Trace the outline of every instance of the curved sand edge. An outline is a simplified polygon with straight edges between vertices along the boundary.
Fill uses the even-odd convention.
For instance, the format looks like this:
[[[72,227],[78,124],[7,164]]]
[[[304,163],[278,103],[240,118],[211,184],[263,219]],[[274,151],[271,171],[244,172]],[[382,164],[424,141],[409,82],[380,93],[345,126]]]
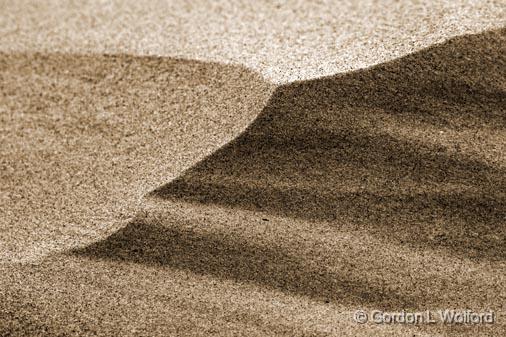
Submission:
[[[273,88],[256,74],[241,67],[176,59],[119,55],[78,55],[29,53],[25,54],[0,54],[2,130],[1,164],[3,168],[0,183],[2,190],[1,207],[4,211],[0,224],[0,261],[32,260],[54,250],[59,250],[96,240],[113,231],[126,219],[133,216],[143,195],[175,177],[184,170],[232,139],[257,116]]]

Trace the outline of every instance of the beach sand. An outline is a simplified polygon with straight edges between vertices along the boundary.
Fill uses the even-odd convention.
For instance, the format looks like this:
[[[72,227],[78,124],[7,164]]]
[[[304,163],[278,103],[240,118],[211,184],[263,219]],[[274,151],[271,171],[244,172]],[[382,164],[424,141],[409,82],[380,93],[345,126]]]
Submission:
[[[427,6],[413,2],[271,3],[255,6],[245,3],[153,2],[145,6],[131,2],[5,2],[0,17],[0,115],[1,121],[0,174],[0,336],[132,336],[203,335],[236,336],[501,336],[505,334],[506,272],[506,36],[503,7],[497,2],[434,2]],[[495,312],[495,324],[360,324],[353,320],[355,311],[422,312],[448,309]]]

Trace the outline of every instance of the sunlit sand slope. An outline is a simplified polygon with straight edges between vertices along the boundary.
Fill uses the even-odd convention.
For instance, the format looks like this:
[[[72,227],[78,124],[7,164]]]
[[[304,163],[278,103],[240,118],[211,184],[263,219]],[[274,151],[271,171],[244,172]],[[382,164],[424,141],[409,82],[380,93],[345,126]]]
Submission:
[[[270,86],[257,75],[240,67],[176,59],[148,57],[52,54],[0,54],[0,126],[1,130],[0,165],[0,206],[3,215],[0,221],[0,260],[32,259],[54,249],[61,249],[99,238],[114,229],[114,224],[135,215],[137,203],[144,194],[177,175],[236,136],[259,114],[271,92]]]

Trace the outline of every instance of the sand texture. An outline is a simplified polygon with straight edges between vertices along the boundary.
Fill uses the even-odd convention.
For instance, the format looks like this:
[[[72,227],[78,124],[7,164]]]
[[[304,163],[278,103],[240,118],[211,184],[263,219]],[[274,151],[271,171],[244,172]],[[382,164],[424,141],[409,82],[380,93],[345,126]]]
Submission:
[[[428,1],[406,0],[321,0],[317,1],[237,0],[168,0],[139,1],[135,0],[86,0],[80,1],[58,0],[2,0],[0,18],[0,50],[8,52],[26,52],[105,53],[165,56],[225,63],[238,63],[256,71],[272,82],[281,83],[316,78],[367,67],[394,59],[444,41],[453,36],[475,33],[501,27],[506,24],[506,7],[502,0],[438,0]]]
[[[296,3],[188,2],[83,1],[0,1],[0,336],[505,336],[506,328],[506,34],[503,3],[497,2],[389,2]],[[416,311],[447,309],[494,310],[495,324],[359,324],[352,319],[357,310]]]
[[[55,249],[60,250],[73,245],[102,237],[135,214],[139,199],[233,138],[238,130],[244,129],[256,116],[269,96],[271,86],[255,74],[241,67],[157,57],[97,56],[54,54],[0,54],[0,65],[2,73],[2,146],[0,150],[2,163],[2,208],[5,212],[1,220],[2,230],[0,260],[22,260],[33,259]]]

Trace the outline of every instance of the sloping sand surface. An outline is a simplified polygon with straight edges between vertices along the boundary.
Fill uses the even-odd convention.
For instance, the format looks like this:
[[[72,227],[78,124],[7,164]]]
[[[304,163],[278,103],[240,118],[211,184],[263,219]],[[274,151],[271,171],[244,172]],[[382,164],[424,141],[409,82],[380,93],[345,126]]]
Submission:
[[[139,199],[147,193],[180,173],[233,138],[257,116],[271,92],[271,86],[255,74],[241,67],[177,59],[150,57],[80,55],[28,53],[24,54],[4,54],[0,55],[1,88],[0,93],[1,145],[0,208],[4,211],[0,223],[0,261],[34,259],[52,251],[96,240],[113,231],[136,212]]]
[[[506,98],[505,94],[506,64],[506,29],[452,39],[448,42],[385,64],[348,74],[278,87],[261,114],[241,136],[167,185],[151,194],[162,199],[181,199],[263,211],[267,213],[320,221],[336,221],[341,226],[353,226],[400,242],[442,247],[470,256],[503,259],[506,255],[506,227]]]
[[[363,70],[280,86],[274,90],[253,74],[235,67],[193,63],[188,75],[196,68],[214,74],[228,74],[212,93],[225,100],[239,87],[249,99],[230,104],[230,109],[246,114],[230,120],[225,108],[216,109],[220,119],[234,126],[233,130],[218,138],[222,145],[258,116],[239,136],[215,152],[216,139],[209,142],[194,157],[192,149],[208,136],[208,131],[177,134],[189,143],[190,160],[180,160],[177,171],[170,164],[169,152],[153,152],[153,166],[137,166],[131,175],[138,185],[149,181],[150,187],[133,189],[140,194],[152,190],[136,209],[136,216],[109,236],[94,237],[93,243],[50,255],[28,264],[3,264],[1,282],[0,335],[160,335],[415,336],[503,336],[506,332],[504,320],[506,297],[505,281],[506,199],[505,29],[458,37],[425,50]],[[358,324],[352,320],[354,310],[434,310],[449,308],[496,311],[497,321],[494,325],[418,325]],[[33,74],[35,84],[38,77],[25,68],[8,66],[19,74]],[[131,62],[166,62],[170,60],[133,58]],[[210,123],[198,109],[194,120]],[[233,88],[221,97],[222,88]],[[141,77],[150,72],[145,70],[135,74]],[[167,95],[180,100],[183,94]],[[19,56],[8,62],[23,62]],[[117,91],[128,92],[129,84]],[[167,111],[181,106],[176,102]],[[190,81],[194,74],[181,77]],[[110,210],[113,204],[105,204],[104,209]],[[199,162],[192,160],[210,154]],[[154,191],[151,183],[160,183]]]

